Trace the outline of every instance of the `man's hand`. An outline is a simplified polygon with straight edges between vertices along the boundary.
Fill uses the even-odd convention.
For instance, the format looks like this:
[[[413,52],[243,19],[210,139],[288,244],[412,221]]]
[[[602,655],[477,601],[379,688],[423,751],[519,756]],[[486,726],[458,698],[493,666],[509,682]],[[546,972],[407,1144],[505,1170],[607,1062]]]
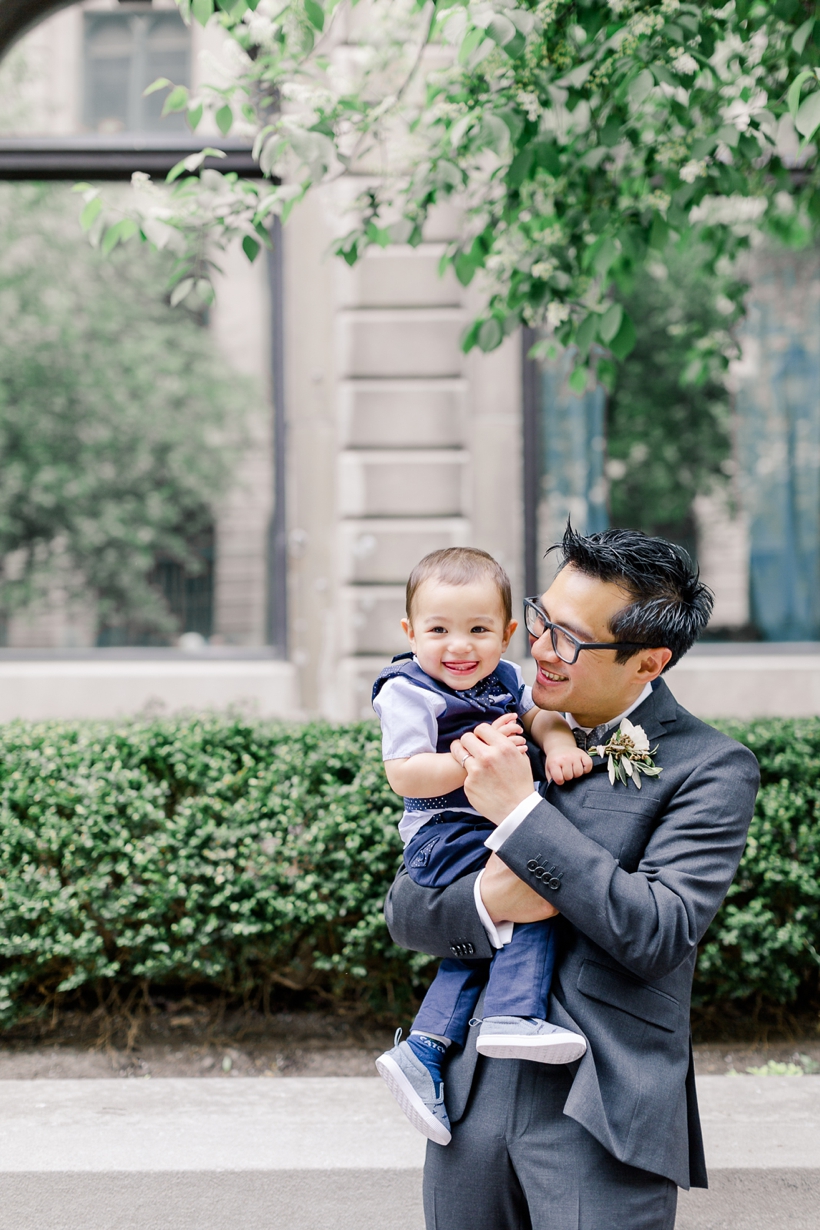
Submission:
[[[525,757],[528,753],[527,741],[523,734],[523,730],[519,722],[516,714],[506,713],[494,720],[491,725],[493,729],[497,730],[510,740]],[[468,754],[462,744],[461,739],[456,739],[450,745],[450,753],[457,761],[460,766]]]
[[[480,882],[481,898],[492,920],[496,925],[503,922],[524,923],[536,922],[555,916],[558,910],[517,877],[502,861],[497,854],[491,853]]]
[[[516,744],[516,739],[509,737],[491,725],[481,724],[474,731],[465,733],[460,740],[451,744],[451,751],[464,766],[467,776],[464,787],[471,805],[482,815],[497,825],[513,811],[515,807],[532,793],[534,786],[529,760]]]

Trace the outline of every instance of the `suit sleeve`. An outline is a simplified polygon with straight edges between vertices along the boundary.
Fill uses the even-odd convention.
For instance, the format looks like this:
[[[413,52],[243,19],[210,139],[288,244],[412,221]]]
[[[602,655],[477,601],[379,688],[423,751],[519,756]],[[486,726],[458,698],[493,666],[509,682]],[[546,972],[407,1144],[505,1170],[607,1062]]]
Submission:
[[[637,870],[627,873],[610,852],[583,834],[548,801],[540,801],[496,853],[527,884],[558,908],[564,917],[618,962],[643,979],[652,981],[671,972],[692,954],[725,897],[742,855],[759,780],[758,765],[752,753],[737,744],[726,744],[698,766],[675,793],[647,845]],[[550,869],[550,876],[534,875],[546,864]]]
[[[421,887],[412,880],[402,865],[389,891],[385,905],[385,919],[392,939],[402,947],[442,958],[451,958],[456,954],[451,945],[458,944],[463,954],[465,945],[472,946],[471,959],[490,958],[495,953],[477,913],[474,897],[474,884],[478,873],[470,874],[441,889]]]

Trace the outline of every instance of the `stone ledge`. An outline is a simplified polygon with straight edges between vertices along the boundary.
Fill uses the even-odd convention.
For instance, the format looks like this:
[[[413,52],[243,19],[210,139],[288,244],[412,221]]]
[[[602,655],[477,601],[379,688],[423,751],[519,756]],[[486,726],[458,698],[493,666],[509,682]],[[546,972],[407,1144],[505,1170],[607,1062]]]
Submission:
[[[289,719],[300,716],[296,669],[291,663],[270,659],[239,659],[217,660],[202,658],[192,659],[86,659],[54,660],[8,659],[0,661],[0,722],[21,718],[32,720],[97,718],[101,719],[132,716],[147,710],[164,714],[190,710],[200,711],[239,708],[259,717]]]

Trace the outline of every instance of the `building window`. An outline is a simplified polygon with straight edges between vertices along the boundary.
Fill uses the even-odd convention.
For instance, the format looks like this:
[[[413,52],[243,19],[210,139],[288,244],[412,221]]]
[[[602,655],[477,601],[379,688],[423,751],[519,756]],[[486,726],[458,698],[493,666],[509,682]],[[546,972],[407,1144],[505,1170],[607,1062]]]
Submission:
[[[161,119],[162,106],[166,95],[163,90],[144,98],[145,88],[159,77],[167,77],[176,84],[188,85],[190,81],[190,34],[178,12],[132,13],[86,13],[84,33],[84,123],[87,129],[103,134],[128,133],[175,132],[185,130],[184,114],[178,112]]]
[[[97,647],[146,646],[166,646],[174,643],[178,634],[195,631],[207,640],[213,633],[214,557],[215,535],[212,527],[187,544],[200,562],[197,571],[190,573],[176,560],[161,555],[156,558],[148,579],[161,594],[178,625],[177,634],[170,638],[145,629],[136,623],[104,626],[98,630]]]

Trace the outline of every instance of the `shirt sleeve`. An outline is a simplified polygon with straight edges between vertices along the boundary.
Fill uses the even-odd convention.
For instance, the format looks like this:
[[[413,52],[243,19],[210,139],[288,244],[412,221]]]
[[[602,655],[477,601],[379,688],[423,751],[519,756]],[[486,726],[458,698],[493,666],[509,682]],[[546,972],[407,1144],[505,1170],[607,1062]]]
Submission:
[[[495,949],[499,949],[510,943],[513,935],[514,924],[510,922],[493,923],[484,903],[481,893],[481,883],[485,869],[482,868],[477,877],[474,886],[474,899],[478,915],[490,943]]]
[[[519,716],[523,716],[535,707],[532,697],[532,691],[530,687],[524,683],[523,676],[519,666],[515,663],[510,663],[515,672],[518,685],[520,692],[520,700],[518,701],[517,710]]]
[[[517,805],[515,809],[492,831],[484,843],[487,848],[494,851],[498,850],[503,844],[517,829],[535,807],[542,799],[541,795],[535,790],[527,798]]]
[[[445,701],[443,697],[419,687],[398,675],[386,682],[372,704],[381,722],[383,760],[401,759],[422,753],[436,752],[438,737],[438,716],[445,710]]]

